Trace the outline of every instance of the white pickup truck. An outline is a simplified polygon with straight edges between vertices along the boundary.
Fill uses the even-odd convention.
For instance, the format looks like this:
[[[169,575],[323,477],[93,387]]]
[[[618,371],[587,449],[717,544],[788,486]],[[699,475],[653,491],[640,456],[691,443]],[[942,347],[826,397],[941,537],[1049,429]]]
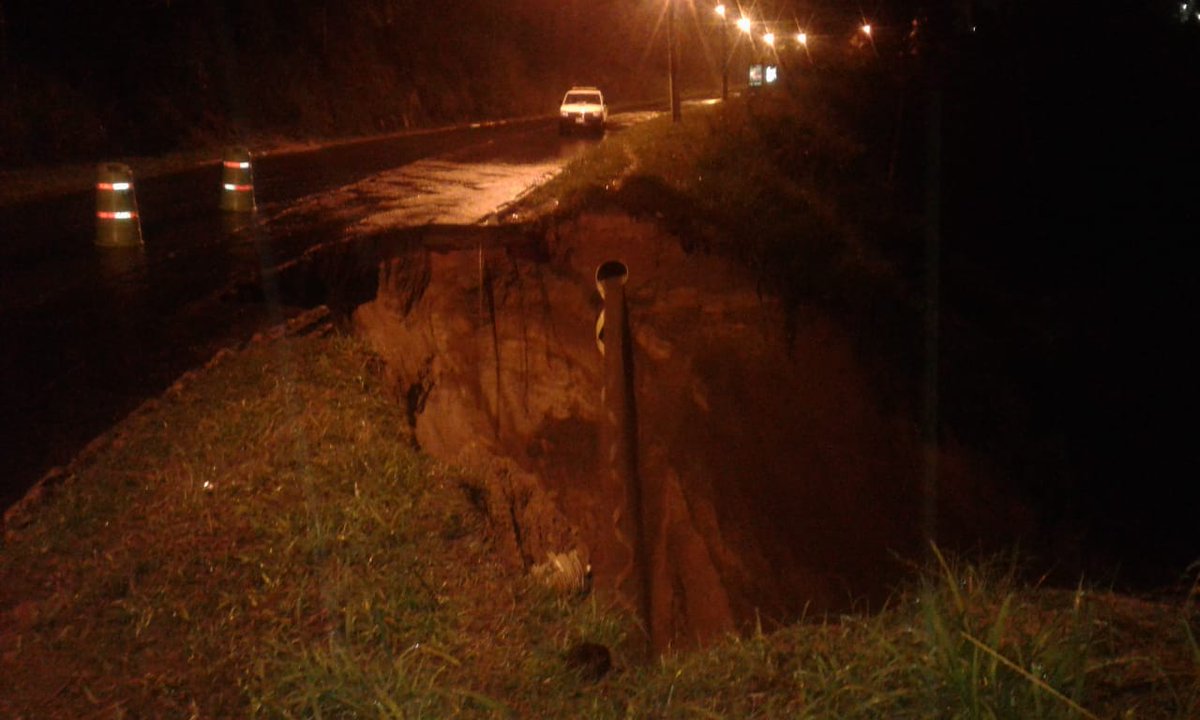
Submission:
[[[567,91],[560,106],[559,133],[565,135],[576,129],[580,129],[603,133],[607,122],[607,107],[602,93],[598,88],[589,86],[576,86]]]

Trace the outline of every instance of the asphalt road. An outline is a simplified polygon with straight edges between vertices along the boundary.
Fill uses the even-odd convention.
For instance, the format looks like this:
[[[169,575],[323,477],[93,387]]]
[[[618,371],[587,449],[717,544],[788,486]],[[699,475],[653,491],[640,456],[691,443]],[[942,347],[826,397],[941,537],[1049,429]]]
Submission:
[[[314,245],[353,233],[356,226],[476,221],[577,155],[597,140],[559,137],[554,120],[544,119],[395,136],[305,152],[255,158],[254,176],[258,210],[252,221],[218,210],[220,167],[212,164],[135,183],[145,246],[139,249],[98,248],[94,244],[94,196],[91,191],[0,208],[0,381],[0,507],[8,507],[50,468],[67,462],[90,440],[218,351],[301,309],[256,302],[229,290],[265,268],[285,263]],[[610,134],[650,115],[614,115]]]

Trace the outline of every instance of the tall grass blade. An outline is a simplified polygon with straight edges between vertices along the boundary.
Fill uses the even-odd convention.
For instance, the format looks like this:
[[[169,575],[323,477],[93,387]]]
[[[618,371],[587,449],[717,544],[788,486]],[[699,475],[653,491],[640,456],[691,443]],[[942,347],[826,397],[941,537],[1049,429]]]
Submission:
[[[961,613],[965,612],[965,603],[955,578],[955,574],[949,566],[944,556],[936,544],[931,541],[930,545],[942,571],[945,582],[958,612]]]
[[[1004,665],[1080,714],[1091,720],[1099,720],[1098,717],[1045,682],[986,645],[963,630],[961,636],[979,649],[992,656]]]

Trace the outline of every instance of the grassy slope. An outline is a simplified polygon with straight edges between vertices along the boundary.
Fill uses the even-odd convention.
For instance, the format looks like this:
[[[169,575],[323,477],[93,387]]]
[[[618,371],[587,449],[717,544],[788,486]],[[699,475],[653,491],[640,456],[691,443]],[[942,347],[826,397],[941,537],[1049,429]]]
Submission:
[[[387,395],[372,357],[354,340],[332,332],[264,341],[225,355],[125,421],[73,463],[59,489],[10,528],[0,556],[0,710],[4,717],[506,717],[1110,717],[1194,718],[1200,711],[1200,652],[1195,641],[1196,607],[1137,601],[1092,591],[1060,593],[1022,586],[1009,567],[935,562],[883,612],[871,617],[824,618],[725,642],[693,655],[642,662],[636,650],[637,627],[594,596],[561,596],[537,584],[493,546],[478,482],[412,452],[402,407]],[[622,203],[666,198],[665,221],[683,223],[713,216],[689,212],[692,170],[706,155],[688,132],[724,143],[720,116],[697,114],[682,129],[655,123],[600,147],[599,165],[582,163],[561,179],[558,192],[590,199],[615,175],[623,174]],[[613,653],[615,671],[593,683],[568,658],[579,640],[606,645]],[[846,260],[863,254],[826,253],[844,278],[869,277]],[[696,224],[694,237],[716,244],[723,239]],[[763,193],[794,192],[792,180]]]
[[[1184,609],[1092,592],[1054,593],[1021,588],[1006,567],[937,566],[877,616],[832,618],[726,642],[694,655],[641,664],[629,641],[637,629],[594,596],[561,596],[537,585],[489,544],[489,520],[472,501],[474,482],[424,460],[409,447],[402,410],[382,388],[373,360],[355,340],[332,334],[268,341],[228,355],[126,420],[73,467],[61,488],[8,538],[0,558],[0,664],[8,681],[0,689],[0,712],[7,717],[153,716],[390,717],[622,717],[1071,717],[1074,703],[1103,716],[1130,708],[1136,717],[1194,717],[1199,708],[1197,645],[1187,634],[1197,615]],[[581,639],[613,648],[616,670],[595,685],[567,661],[568,650]]]

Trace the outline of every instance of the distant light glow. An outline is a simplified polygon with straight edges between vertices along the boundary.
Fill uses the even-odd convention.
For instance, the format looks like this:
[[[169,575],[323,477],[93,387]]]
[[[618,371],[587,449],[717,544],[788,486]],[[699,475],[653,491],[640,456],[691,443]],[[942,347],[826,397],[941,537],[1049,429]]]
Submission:
[[[867,35],[870,36],[872,32],[872,28],[870,24],[865,23],[861,27],[862,32]]]
[[[807,34],[804,32],[798,32],[796,35],[796,39],[799,44],[803,45],[807,45]]]
[[[119,182],[115,183],[97,183],[97,189],[101,190],[118,191],[128,191],[132,185],[127,182]]]
[[[224,161],[223,163],[224,167],[229,168],[234,168],[247,169],[251,167],[251,164],[248,162],[230,161]]]
[[[773,83],[777,80],[778,74],[776,66],[770,65],[765,67],[765,82],[769,84]]]
[[[726,17],[727,10],[725,4],[717,4],[714,9],[717,15],[723,18]]]
[[[242,185],[226,183],[223,186],[226,191],[230,191],[245,192],[252,190],[252,185]]]
[[[774,46],[775,41],[775,37],[774,33],[768,32],[763,35],[763,41],[769,46]]]
[[[748,33],[751,31],[751,22],[747,17],[743,17],[738,19],[737,23],[737,27],[743,32]]]
[[[97,218],[111,220],[130,220],[135,217],[135,213],[128,211],[109,212],[107,211],[96,211]]]

